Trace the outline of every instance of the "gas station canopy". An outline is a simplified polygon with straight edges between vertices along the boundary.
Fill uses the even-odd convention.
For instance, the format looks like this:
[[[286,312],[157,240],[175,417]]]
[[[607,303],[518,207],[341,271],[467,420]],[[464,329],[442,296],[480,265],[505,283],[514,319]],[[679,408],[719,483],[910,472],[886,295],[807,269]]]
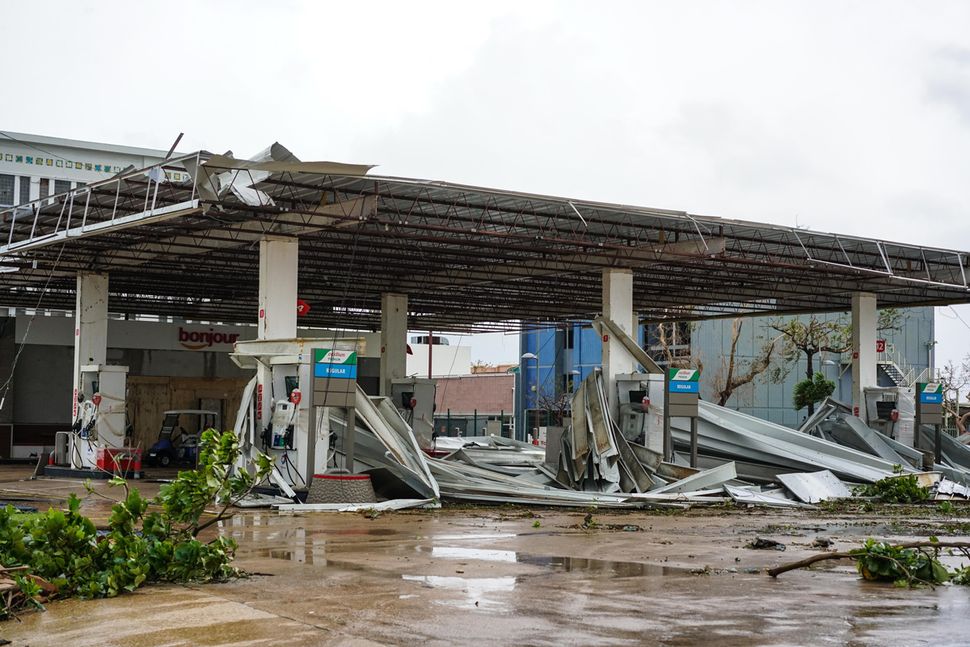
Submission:
[[[422,180],[371,175],[367,166],[300,161],[277,143],[252,161],[200,152],[168,159],[162,167],[125,170],[113,178],[0,212],[0,305],[73,310],[76,272],[110,273],[110,311],[123,314],[171,316],[211,322],[255,322],[257,305],[259,240],[268,235],[300,238],[299,295],[311,308],[301,323],[312,326],[378,329],[381,293],[406,293],[409,298],[409,328],[451,332],[506,330],[552,322],[590,320],[601,311],[601,269],[628,268],[634,272],[634,307],[642,321],[688,320],[749,314],[800,313],[849,310],[852,292],[874,292],[881,308],[970,303],[970,253],[657,209],[576,200]],[[165,170],[187,170],[192,179],[173,182]]]

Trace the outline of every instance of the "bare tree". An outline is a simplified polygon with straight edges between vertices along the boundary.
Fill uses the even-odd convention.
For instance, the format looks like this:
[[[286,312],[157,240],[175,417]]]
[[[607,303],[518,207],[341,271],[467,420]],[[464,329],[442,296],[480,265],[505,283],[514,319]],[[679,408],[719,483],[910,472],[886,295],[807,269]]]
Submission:
[[[736,390],[750,383],[769,369],[778,357],[777,349],[778,337],[765,342],[754,357],[748,358],[738,357],[738,347],[744,320],[739,317],[733,321],[731,341],[728,354],[721,357],[721,366],[711,379],[710,383],[716,396],[718,405],[724,406]],[[677,344],[673,323],[657,324],[656,338],[657,344],[651,348],[668,367],[675,368],[695,368],[703,374],[704,364],[700,356],[693,353],[686,355],[675,355],[673,349]]]
[[[733,320],[730,349],[727,357],[722,358],[722,366],[714,381],[714,389],[717,396],[717,405],[724,406],[738,388],[753,382],[758,376],[768,371],[775,357],[777,346],[780,336],[767,341],[760,348],[756,356],[749,359],[740,359],[737,355],[737,348],[744,320],[740,317]]]
[[[941,385],[943,393],[943,409],[948,415],[953,417],[959,434],[967,433],[970,422],[970,412],[961,413],[960,404],[960,392],[970,387],[970,355],[967,355],[958,366],[951,361],[947,363],[939,372],[938,381]],[[970,393],[967,393],[967,398],[970,399]]]
[[[648,352],[667,366],[671,368],[695,368],[703,373],[703,363],[699,356],[694,354],[682,355],[675,355],[673,346],[679,345],[673,328],[679,324],[675,322],[656,323],[656,345],[651,347]]]
[[[563,390],[552,387],[548,384],[545,384],[536,390],[535,397],[535,406],[536,410],[545,412],[547,421],[556,426],[561,426],[571,409],[572,395]]]

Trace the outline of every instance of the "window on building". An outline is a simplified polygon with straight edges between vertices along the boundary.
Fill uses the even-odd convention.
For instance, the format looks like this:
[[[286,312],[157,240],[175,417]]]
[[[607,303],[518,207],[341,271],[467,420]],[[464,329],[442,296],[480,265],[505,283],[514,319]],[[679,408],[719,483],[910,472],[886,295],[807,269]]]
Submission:
[[[22,176],[19,178],[20,182],[20,193],[19,202],[22,204],[30,201],[30,194],[31,178],[28,176]]]
[[[54,180],[54,193],[58,194],[70,191],[71,189],[71,182],[67,180]]]
[[[50,180],[46,178],[42,178],[40,181],[40,191],[39,198],[42,199],[49,197],[50,193]]]
[[[671,323],[651,324],[644,327],[644,347],[650,357],[662,365],[666,365],[669,358],[673,359],[688,358],[691,354],[691,338],[692,324],[688,322],[675,322]]]
[[[13,206],[14,190],[14,176],[10,175],[0,175],[0,205],[5,206]]]

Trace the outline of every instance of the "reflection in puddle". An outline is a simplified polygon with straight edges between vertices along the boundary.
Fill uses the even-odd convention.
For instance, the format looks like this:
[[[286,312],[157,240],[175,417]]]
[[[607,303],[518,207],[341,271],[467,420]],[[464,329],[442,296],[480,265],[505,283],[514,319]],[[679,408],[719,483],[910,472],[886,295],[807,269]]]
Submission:
[[[487,597],[488,594],[513,591],[516,583],[516,577],[472,578],[468,578],[445,576],[428,576],[402,575],[402,579],[406,581],[418,582],[427,587],[453,590],[462,594],[463,598],[446,599],[435,601],[440,604],[465,608],[494,608],[503,606],[502,602]]]
[[[431,539],[442,541],[467,540],[496,539],[508,539],[517,537],[517,535],[513,533],[492,533],[490,534],[449,534],[433,535]]]
[[[450,547],[434,546],[431,550],[432,557],[446,559],[467,559],[513,563],[517,562],[517,555],[514,551]]]
[[[578,571],[598,572],[616,577],[659,576],[684,574],[685,569],[637,562],[621,562],[593,559],[558,556],[539,556],[519,554],[517,558],[517,562],[562,570],[567,572]]]

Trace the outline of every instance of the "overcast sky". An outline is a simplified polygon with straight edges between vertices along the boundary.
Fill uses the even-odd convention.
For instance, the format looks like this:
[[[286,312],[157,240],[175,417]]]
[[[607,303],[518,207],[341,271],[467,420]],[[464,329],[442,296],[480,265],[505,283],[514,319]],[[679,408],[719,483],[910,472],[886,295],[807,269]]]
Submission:
[[[816,2],[629,3],[375,2],[44,2],[2,2],[0,50],[8,64],[0,127],[9,130],[166,149],[182,130],[181,150],[205,149],[248,156],[278,140],[303,158],[380,164],[377,172],[651,206],[970,250],[970,3]],[[970,306],[937,311],[938,363],[970,353]],[[473,359],[512,360],[518,355],[514,337],[474,343]]]

